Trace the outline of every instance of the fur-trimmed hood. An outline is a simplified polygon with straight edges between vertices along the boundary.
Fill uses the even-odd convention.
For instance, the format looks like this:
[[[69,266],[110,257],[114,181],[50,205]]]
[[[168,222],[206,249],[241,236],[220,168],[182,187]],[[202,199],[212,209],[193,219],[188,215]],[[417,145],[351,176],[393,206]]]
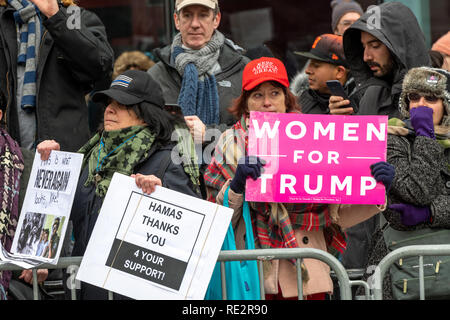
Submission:
[[[426,67],[412,68],[406,75],[403,81],[402,90],[399,101],[399,110],[404,117],[409,118],[410,116],[407,95],[414,92],[425,95],[433,95],[439,98],[443,99],[444,111],[444,116],[441,123],[443,127],[450,127],[450,74],[448,71],[441,69]]]

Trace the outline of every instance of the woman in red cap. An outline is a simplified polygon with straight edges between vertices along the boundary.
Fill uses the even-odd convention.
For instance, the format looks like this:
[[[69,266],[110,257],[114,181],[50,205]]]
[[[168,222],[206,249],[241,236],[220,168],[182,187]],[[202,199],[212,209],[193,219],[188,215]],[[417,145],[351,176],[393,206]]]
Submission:
[[[289,90],[289,81],[285,67],[279,59],[263,57],[249,62],[243,71],[242,92],[229,110],[240,120],[233,127],[222,134],[216,146],[214,156],[204,175],[208,196],[208,200],[222,204],[225,193],[228,193],[229,206],[234,209],[232,224],[235,233],[236,249],[245,249],[245,225],[242,215],[246,178],[250,176],[255,180],[260,176],[264,166],[263,161],[256,157],[247,157],[247,146],[248,142],[247,129],[250,111],[288,113],[300,113],[300,108],[295,97]],[[256,229],[256,246],[262,248],[315,248],[337,254],[345,251],[345,237],[342,230],[367,219],[385,208],[372,205],[355,205],[349,206],[321,204],[287,203],[273,203],[251,202],[249,206]],[[264,285],[267,299],[298,298],[296,266],[289,260],[275,260],[264,264]],[[316,259],[304,259],[302,267],[304,299],[325,299],[325,294],[333,293],[333,286],[328,265]],[[376,180],[380,181],[379,168],[388,172],[383,182],[387,190],[394,175],[393,167],[384,162],[376,164],[372,172]]]

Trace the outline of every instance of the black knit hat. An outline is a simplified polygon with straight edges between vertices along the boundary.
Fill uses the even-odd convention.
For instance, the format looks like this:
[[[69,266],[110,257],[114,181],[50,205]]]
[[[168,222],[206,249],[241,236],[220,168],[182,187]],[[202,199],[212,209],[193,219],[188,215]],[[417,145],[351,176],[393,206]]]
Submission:
[[[353,12],[359,13],[361,16],[364,13],[359,3],[352,1],[334,0],[331,2],[332,10],[332,23],[331,21],[332,31],[334,32],[340,20],[346,13]]]

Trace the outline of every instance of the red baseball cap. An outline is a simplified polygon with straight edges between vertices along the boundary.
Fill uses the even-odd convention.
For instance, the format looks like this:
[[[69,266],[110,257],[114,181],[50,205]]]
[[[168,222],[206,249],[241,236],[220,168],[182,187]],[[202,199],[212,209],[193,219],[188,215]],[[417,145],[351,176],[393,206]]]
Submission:
[[[283,63],[279,60],[275,58],[265,57],[261,57],[263,58],[256,59],[249,62],[244,69],[243,73],[242,86],[243,90],[247,91],[251,90],[260,84],[267,81],[274,81],[278,82],[284,86],[289,88],[289,81],[286,69]]]

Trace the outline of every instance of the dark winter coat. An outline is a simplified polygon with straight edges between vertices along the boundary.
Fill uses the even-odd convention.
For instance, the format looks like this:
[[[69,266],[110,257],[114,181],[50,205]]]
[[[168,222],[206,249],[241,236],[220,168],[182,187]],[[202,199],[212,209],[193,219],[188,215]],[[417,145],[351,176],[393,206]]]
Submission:
[[[300,104],[302,113],[309,114],[330,114],[329,106],[329,102],[330,94],[321,94],[316,91],[311,89],[307,89],[301,93],[301,95],[298,100],[299,104]],[[353,79],[354,78],[350,78],[345,85],[344,89],[351,100],[351,96],[355,88],[355,83]]]
[[[43,29],[37,69],[37,103],[36,107],[37,123],[37,143],[49,139],[53,139],[59,142],[62,150],[75,152],[89,139],[88,114],[84,95],[91,91],[95,82],[110,77],[113,61],[113,51],[108,43],[104,26],[98,17],[93,13],[81,8],[81,29],[68,30],[68,19],[72,17],[67,13],[67,9],[61,5],[58,13],[48,19],[43,16]],[[13,17],[14,10],[9,7],[0,7],[0,80],[0,88],[7,98],[7,108],[5,117],[8,131],[14,139],[20,143],[16,98],[17,74],[17,40],[16,27]]]
[[[83,186],[88,176],[88,165],[82,171],[79,180],[74,200],[70,218],[73,223],[73,232],[75,240],[72,256],[83,256],[101,208],[104,199],[96,195],[95,190],[95,185]],[[172,146],[157,147],[154,143],[146,160],[136,167],[134,173],[139,173],[147,175],[153,174],[161,179],[163,187],[192,196],[199,197],[193,190],[192,183],[184,170],[182,165],[176,165],[170,159]],[[108,299],[107,292],[108,291],[83,283],[78,298],[86,300],[97,299]],[[165,171],[160,171],[165,167]]]
[[[379,5],[379,16],[375,10],[369,10],[344,33],[343,38],[345,56],[357,85],[357,93],[359,104],[359,115],[387,115],[400,118],[398,107],[398,101],[402,86],[403,79],[409,69],[421,66],[430,66],[431,63],[424,35],[421,30],[414,13],[406,6],[398,2],[390,2]],[[380,40],[389,50],[394,59],[394,69],[392,78],[388,80],[375,77],[369,67],[363,60],[364,49],[361,43],[361,31],[365,31]],[[375,23],[379,23],[379,28]]]
[[[208,128],[218,127],[221,132],[230,127],[237,121],[227,109],[232,106],[232,100],[236,98],[241,94],[242,88],[242,76],[243,70],[249,59],[241,54],[227,39],[223,44],[218,61],[222,71],[215,75],[219,98],[219,120],[220,126],[208,125]],[[171,47],[170,45],[160,49],[155,50],[155,54],[160,60],[157,64],[148,70],[149,74],[160,83],[166,104],[177,104],[179,94],[181,88],[182,78],[174,66],[170,63]]]
[[[429,206],[431,210],[431,221],[413,226],[404,226],[401,222],[401,214],[388,209],[382,213],[392,229],[403,231],[409,231],[427,228],[443,228],[450,229],[450,148],[445,149],[435,140],[426,137],[413,135],[401,136],[389,134],[388,139],[387,161],[395,166],[396,173],[389,193],[388,203],[408,203],[417,206]],[[379,225],[374,235],[368,265],[377,265],[389,252],[383,236],[382,226]],[[383,299],[392,299],[390,276],[388,274],[383,283]]]
[[[343,38],[344,52],[352,74],[356,82],[356,91],[352,97],[358,106],[357,115],[386,115],[393,117],[401,118],[398,108],[399,97],[401,92],[403,79],[408,70],[414,67],[431,65],[424,36],[412,11],[404,5],[398,2],[390,2],[379,5],[379,16],[375,16],[376,10],[369,10],[344,33]],[[343,263],[348,268],[360,268],[365,265],[373,232],[379,223],[377,216],[347,230],[348,238],[348,248],[343,257]],[[386,45],[394,59],[394,69],[390,79],[384,79],[375,77],[370,69],[363,59],[364,49],[361,43],[361,31],[368,32]],[[379,28],[375,24],[379,22]]]

